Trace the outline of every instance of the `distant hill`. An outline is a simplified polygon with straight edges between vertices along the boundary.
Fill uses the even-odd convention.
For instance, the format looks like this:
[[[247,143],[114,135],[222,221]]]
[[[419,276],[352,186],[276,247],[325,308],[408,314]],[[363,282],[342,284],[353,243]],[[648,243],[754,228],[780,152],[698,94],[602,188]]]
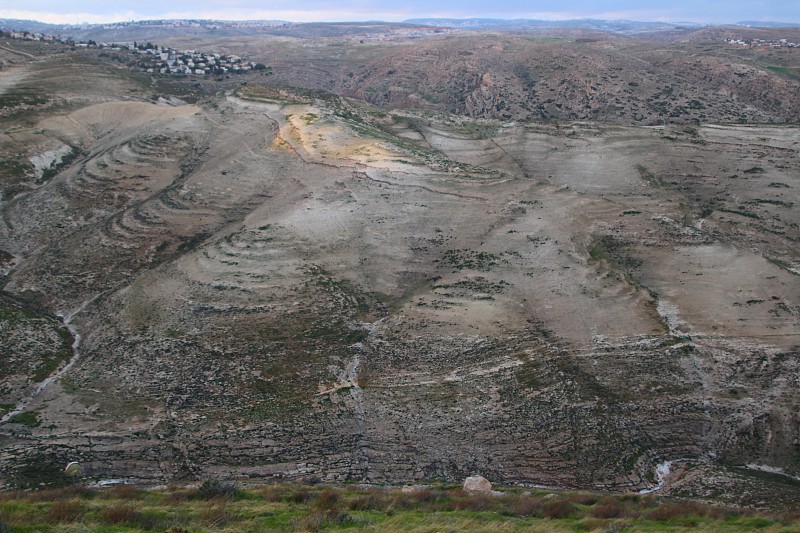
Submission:
[[[418,18],[396,23],[377,21],[366,21],[335,23],[293,23],[285,21],[154,20],[122,22],[107,24],[83,24],[75,25],[49,24],[31,20],[0,19],[0,29],[12,29],[85,39],[109,40],[154,39],[177,35],[239,35],[263,33],[304,38],[325,37],[337,37],[345,35],[357,35],[375,32],[385,32],[422,26],[451,28],[469,30],[484,30],[517,32],[551,30],[591,30],[623,34],[632,34],[683,29],[698,29],[704,26],[694,23],[672,23],[617,20],[583,19],[555,21],[524,19],[513,20],[480,18],[461,19],[449,18]]]
[[[742,21],[733,25],[739,26],[758,27],[762,28],[773,27],[796,27],[800,26],[800,22],[787,22],[765,21]]]
[[[263,21],[176,20],[153,20],[124,22],[104,24],[56,25],[27,20],[0,19],[0,29],[36,32],[81,40],[113,41],[156,40],[179,36],[218,37],[257,35],[270,35],[307,38],[357,36],[415,30],[421,26],[411,23],[393,23],[378,21],[324,23],[296,23],[275,20]]]
[[[475,18],[465,19],[441,18],[420,18],[407,20],[404,22],[432,26],[442,26],[474,30],[524,31],[529,30],[560,29],[582,29],[599,30],[620,33],[632,33],[650,31],[703,26],[696,23],[676,23],[646,22],[623,20],[579,19],[554,21],[527,19],[516,19],[512,20]]]

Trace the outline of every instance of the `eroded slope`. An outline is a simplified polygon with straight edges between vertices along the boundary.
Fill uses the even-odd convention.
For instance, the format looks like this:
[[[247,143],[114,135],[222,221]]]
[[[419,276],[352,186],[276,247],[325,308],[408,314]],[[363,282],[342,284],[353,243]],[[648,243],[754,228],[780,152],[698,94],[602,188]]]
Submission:
[[[83,338],[73,367],[29,402],[41,425],[4,424],[2,469],[7,483],[21,481],[20,472],[57,470],[66,459],[84,462],[86,476],[158,480],[214,475],[384,481],[458,478],[477,471],[499,481],[635,489],[653,485],[655,465],[669,460],[765,464],[797,474],[798,234],[796,204],[800,178],[797,128],[627,128],[575,123],[547,126],[468,120],[460,117],[409,112],[392,114],[356,102],[252,86],[193,106],[121,101],[97,104],[38,122],[46,138],[79,143],[82,155],[51,177],[5,204],[2,249],[15,257],[4,290],[69,316]]]

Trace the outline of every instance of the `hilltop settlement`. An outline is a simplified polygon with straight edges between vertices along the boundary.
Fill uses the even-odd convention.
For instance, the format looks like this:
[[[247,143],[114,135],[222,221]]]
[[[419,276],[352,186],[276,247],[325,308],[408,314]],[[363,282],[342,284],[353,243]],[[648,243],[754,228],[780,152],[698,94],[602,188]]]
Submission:
[[[17,31],[10,31],[3,34],[6,38],[64,44],[80,48],[88,48],[104,50],[101,55],[126,64],[131,69],[154,74],[177,75],[225,75],[231,73],[245,73],[252,70],[269,72],[271,68],[263,64],[246,60],[237,55],[195,50],[179,50],[146,42],[115,43],[97,42],[93,40],[79,42],[46,34]]]

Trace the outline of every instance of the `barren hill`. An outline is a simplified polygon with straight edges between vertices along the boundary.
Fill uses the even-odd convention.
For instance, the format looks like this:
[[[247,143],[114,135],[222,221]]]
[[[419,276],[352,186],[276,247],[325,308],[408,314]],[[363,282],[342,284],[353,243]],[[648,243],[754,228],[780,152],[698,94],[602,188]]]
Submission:
[[[163,81],[157,86],[128,72],[64,49],[62,54],[15,60],[14,70],[3,72],[3,152],[16,155],[4,169],[0,256],[3,259],[0,472],[4,486],[56,481],[65,462],[79,460],[89,478],[156,482],[207,477],[406,482],[423,479],[459,479],[477,471],[494,481],[640,491],[657,484],[656,466],[693,465],[705,474],[673,476],[664,490],[706,496],[719,483],[727,483],[721,498],[740,501],[754,498],[753,480],[759,467],[800,476],[800,131],[793,125],[715,125],[649,127],[577,120],[544,123],[496,120],[415,109],[392,110],[333,95],[254,83],[245,86],[207,84],[193,104],[170,99],[187,86]],[[397,87],[417,80],[419,95],[443,86],[441,107],[470,104],[475,117],[522,113],[524,86],[513,92],[503,74],[529,65],[529,94],[556,90],[558,60],[541,65],[552,43],[477,38],[470,53],[452,64],[431,51],[446,45],[464,53],[466,40],[423,43],[418,48],[394,48]],[[604,43],[559,43],[561,52],[597,74],[588,74],[582,94],[562,100],[593,105],[590,75],[613,81],[621,89],[632,74],[601,66],[622,53]],[[798,496],[792,480],[769,485],[775,503]],[[662,75],[642,65],[640,85],[664,90]],[[472,82],[501,91],[508,108],[491,107],[488,89],[467,90]],[[369,86],[393,65],[366,66],[358,75]],[[706,94],[704,102],[722,114],[735,100]],[[739,117],[768,116],[764,109],[738,104]],[[412,94],[380,102],[407,105]],[[419,72],[442,72],[441,78],[423,79]]]
[[[375,44],[260,42],[256,51],[262,60],[275,66],[276,82],[334,92],[391,108],[431,109],[475,117],[508,120],[591,120],[628,125],[657,125],[669,123],[736,123],[795,122],[800,118],[798,77],[793,75],[800,49],[786,49],[752,53],[731,47],[721,38],[711,43],[676,43],[665,45],[607,34],[593,38],[570,36],[460,34],[407,43]]]

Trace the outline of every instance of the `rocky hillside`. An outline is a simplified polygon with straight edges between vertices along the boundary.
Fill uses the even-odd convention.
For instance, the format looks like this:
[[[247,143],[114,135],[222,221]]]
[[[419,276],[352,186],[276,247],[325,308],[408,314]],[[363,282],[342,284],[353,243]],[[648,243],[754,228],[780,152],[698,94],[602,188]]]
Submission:
[[[330,47],[304,44],[298,56],[291,42],[263,46],[263,59],[275,65],[276,80],[287,84],[322,89],[358,98],[383,107],[430,109],[473,117],[507,120],[590,120],[629,125],[716,122],[733,123],[796,122],[800,117],[797,96],[800,92],[800,78],[785,75],[782,66],[797,66],[800,49],[785,49],[757,55],[738,54],[721,38],[712,42],[661,45],[606,34],[595,38],[463,34],[392,46],[365,45],[362,51],[356,45],[344,56]]]
[[[181,103],[186,84],[152,84],[72,52],[18,62],[2,92],[39,98],[24,102],[8,99],[0,143],[18,162],[4,173],[0,247],[4,261],[3,290],[16,309],[0,315],[3,354],[27,331],[41,343],[36,359],[1,374],[0,402],[8,416],[0,424],[0,476],[3,486],[31,486],[56,480],[67,461],[80,461],[87,480],[122,479],[156,483],[211,477],[389,482],[458,480],[477,472],[497,482],[624,490],[656,488],[664,477],[687,494],[702,495],[729,481],[725,495],[747,501],[755,492],[741,473],[767,470],[799,476],[798,359],[800,249],[798,129],[794,126],[619,126],[588,122],[522,123],[412,110],[391,112],[358,100],[249,83],[237,91],[212,89]],[[57,361],[44,388],[38,375],[42,361],[71,342],[55,321],[60,313],[78,344],[67,365]],[[488,38],[458,64],[478,73],[487,68]],[[561,83],[532,73],[530,92]],[[466,74],[449,78],[449,88],[471,83]],[[483,73],[474,83],[500,83]],[[570,43],[575,58],[587,43]]]

